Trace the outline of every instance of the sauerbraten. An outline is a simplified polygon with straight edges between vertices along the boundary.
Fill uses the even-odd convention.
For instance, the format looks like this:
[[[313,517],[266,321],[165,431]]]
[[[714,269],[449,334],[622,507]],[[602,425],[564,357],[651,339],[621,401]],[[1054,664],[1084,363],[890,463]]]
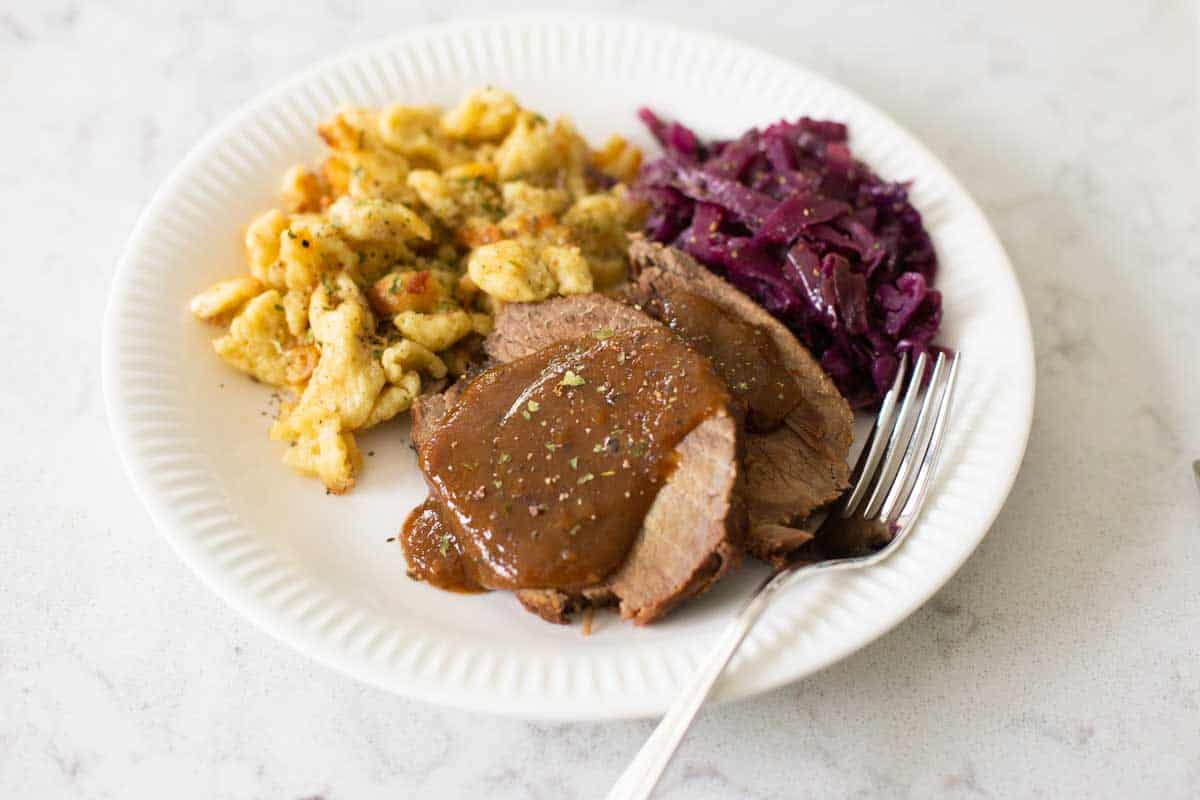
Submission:
[[[845,488],[852,418],[847,404],[795,336],[743,294],[675,249],[637,240],[630,247],[633,281],[618,291],[503,305],[483,346],[489,368],[444,390],[416,398],[411,433],[431,494],[410,516],[402,537],[412,576],[454,591],[511,590],[526,608],[553,622],[566,622],[573,610],[617,603],[622,616],[643,625],[660,618],[684,599],[701,594],[738,563],[744,551],[777,565],[820,556],[807,517]]]
[[[662,485],[678,464],[677,445],[703,421],[728,409],[729,394],[708,360],[661,326],[651,325],[618,333],[600,328],[581,338],[553,344],[517,360],[487,369],[470,383],[420,449],[420,464],[430,486],[430,498],[409,517],[402,538],[413,575],[443,588],[462,591],[485,589],[553,589],[571,593],[602,583],[623,564]]]

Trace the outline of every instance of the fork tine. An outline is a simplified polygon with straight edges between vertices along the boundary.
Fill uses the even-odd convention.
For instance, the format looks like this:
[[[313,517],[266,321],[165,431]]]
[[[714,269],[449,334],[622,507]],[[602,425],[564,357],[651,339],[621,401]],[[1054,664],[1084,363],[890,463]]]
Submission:
[[[903,507],[903,501],[907,498],[918,468],[926,453],[932,420],[936,413],[934,401],[939,392],[942,376],[947,359],[944,353],[939,353],[935,361],[934,368],[905,452],[880,511],[880,521],[889,522],[894,520],[893,510]]]
[[[892,481],[902,453],[908,443],[914,404],[921,390],[926,367],[928,361],[927,353],[922,352],[918,357],[897,418],[889,440],[883,463],[874,479],[872,491],[866,505],[861,512],[865,518],[870,519],[875,517],[883,500],[883,496],[891,487]]]
[[[868,440],[862,451],[852,474],[851,480],[852,492],[843,507],[842,516],[846,517],[853,513],[866,493],[872,476],[893,430],[894,414],[898,397],[907,373],[908,353],[904,352],[901,357],[893,383],[885,396]]]
[[[923,504],[934,474],[937,468],[944,442],[944,437],[952,404],[953,392],[955,386],[960,358],[958,353],[953,358],[945,386],[942,392],[932,434],[910,495],[899,516],[903,525],[908,525],[915,519]]]

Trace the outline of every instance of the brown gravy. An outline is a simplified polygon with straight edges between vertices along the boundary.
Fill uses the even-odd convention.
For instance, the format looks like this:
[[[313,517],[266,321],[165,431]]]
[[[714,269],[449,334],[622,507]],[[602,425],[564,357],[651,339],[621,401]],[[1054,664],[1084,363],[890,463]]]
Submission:
[[[710,359],[719,376],[723,379],[731,395],[747,409],[746,424],[751,431],[764,432],[780,427],[785,417],[798,405],[801,396],[798,382],[786,367],[774,341],[766,330],[722,309],[719,305],[700,295],[676,290],[658,297],[655,303],[658,314],[685,342]]]
[[[430,499],[411,514],[401,535],[412,576],[450,590],[548,588],[575,590],[600,583],[622,564],[660,487],[672,468],[674,448],[696,425],[729,402],[729,396],[709,361],[662,328],[649,327],[616,334],[598,330],[594,336],[554,345],[522,359],[488,369],[473,381],[420,452],[420,464],[432,491]]]
[[[456,536],[443,519],[441,511],[442,505],[430,497],[414,510],[407,519],[401,537],[411,576],[428,582],[446,590],[469,593],[482,591],[482,587],[470,563],[464,559]]]

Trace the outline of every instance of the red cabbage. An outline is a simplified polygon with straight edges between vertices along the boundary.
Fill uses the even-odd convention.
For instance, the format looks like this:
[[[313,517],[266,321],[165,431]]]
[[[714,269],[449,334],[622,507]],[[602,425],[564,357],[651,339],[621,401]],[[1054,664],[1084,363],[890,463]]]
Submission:
[[[664,121],[647,108],[638,113],[663,148],[664,155],[643,165],[635,190],[651,208],[644,231],[649,238],[678,247],[756,299],[783,322],[805,343],[854,408],[876,408],[894,376],[900,351],[929,351],[941,321],[941,294],[931,286],[937,270],[936,255],[920,215],[908,200],[908,183],[885,182],[850,152],[846,125],[807,117],[750,130],[735,140],[706,142],[681,123]]]

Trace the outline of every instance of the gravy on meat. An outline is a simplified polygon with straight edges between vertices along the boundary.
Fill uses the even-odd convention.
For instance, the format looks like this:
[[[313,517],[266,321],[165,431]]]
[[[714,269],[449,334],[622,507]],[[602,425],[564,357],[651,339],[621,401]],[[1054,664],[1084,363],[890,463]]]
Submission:
[[[482,591],[482,586],[471,563],[464,558],[455,534],[445,522],[442,515],[442,505],[430,497],[414,510],[406,520],[402,534],[402,542],[409,567],[409,574],[416,578],[422,579],[445,590],[463,593],[473,593]]]
[[[402,539],[412,576],[449,590],[549,588],[575,590],[599,583],[622,564],[659,489],[674,466],[674,448],[696,425],[729,404],[729,395],[709,361],[666,330],[653,326],[615,333],[608,331],[561,343],[483,372],[466,387],[457,403],[420,450],[420,464],[430,486],[430,498],[406,520]]]
[[[777,346],[766,330],[726,311],[702,295],[675,289],[654,299],[656,315],[668,325],[688,344],[709,358],[733,396],[747,411],[745,423],[749,430],[763,432],[776,429],[797,405],[801,396],[799,384],[785,365]]]

